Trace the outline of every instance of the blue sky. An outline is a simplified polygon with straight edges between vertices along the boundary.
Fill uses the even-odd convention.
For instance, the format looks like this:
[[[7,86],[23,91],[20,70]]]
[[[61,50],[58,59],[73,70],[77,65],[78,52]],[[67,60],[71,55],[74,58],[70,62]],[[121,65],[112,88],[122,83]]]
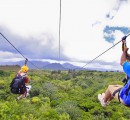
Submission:
[[[61,50],[60,55],[61,59],[59,60],[59,18],[60,0],[1,0],[0,9],[0,32],[6,36],[6,38],[28,58],[31,60],[44,60],[50,61],[59,62],[68,61],[76,65],[84,66],[88,62],[94,58],[120,40],[126,34],[130,32],[130,16],[127,11],[130,11],[130,0],[62,0],[61,21]],[[119,65],[121,53],[121,43],[100,57],[95,61],[87,66],[85,67],[96,68],[102,68],[109,69],[120,70],[123,68]],[[14,61],[18,61],[24,58],[0,36],[0,53],[1,57],[0,59],[0,63],[7,61],[7,62]],[[128,44],[130,43],[128,37]]]
[[[115,27],[111,26],[113,27],[109,26],[106,26],[104,29],[103,33],[105,34],[106,32],[106,36],[104,35],[105,40],[111,43],[114,43],[115,37],[113,33],[116,31],[122,31],[120,32],[124,33],[124,35],[126,35],[130,33],[130,28],[126,27],[121,27],[113,26]]]

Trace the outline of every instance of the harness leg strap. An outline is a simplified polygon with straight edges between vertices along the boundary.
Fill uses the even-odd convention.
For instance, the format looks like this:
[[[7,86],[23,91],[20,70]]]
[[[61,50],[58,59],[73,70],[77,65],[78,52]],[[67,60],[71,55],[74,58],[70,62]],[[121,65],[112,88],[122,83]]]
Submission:
[[[119,93],[122,88],[119,88],[113,92],[112,96],[114,97],[117,92],[118,94],[118,99],[120,103],[121,101],[120,100]]]

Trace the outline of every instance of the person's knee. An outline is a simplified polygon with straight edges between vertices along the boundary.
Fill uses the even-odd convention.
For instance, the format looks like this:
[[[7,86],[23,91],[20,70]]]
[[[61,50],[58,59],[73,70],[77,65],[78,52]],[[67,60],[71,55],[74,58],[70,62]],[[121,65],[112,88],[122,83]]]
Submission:
[[[108,88],[109,89],[113,88],[113,85],[109,85]]]

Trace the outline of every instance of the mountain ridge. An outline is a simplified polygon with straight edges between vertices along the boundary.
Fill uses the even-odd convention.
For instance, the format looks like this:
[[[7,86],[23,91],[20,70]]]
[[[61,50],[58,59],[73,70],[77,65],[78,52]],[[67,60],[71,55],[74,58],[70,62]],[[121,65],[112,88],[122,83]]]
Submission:
[[[72,65],[74,64],[67,63],[67,62],[62,64],[58,63],[54,62],[56,63],[45,62],[41,61],[31,61],[27,63],[28,67],[31,69],[38,69],[36,68],[41,69],[45,70],[43,69],[48,70],[63,70],[76,69],[74,68],[80,69],[80,67],[78,66]],[[4,66],[3,65],[5,66],[8,65],[16,65],[23,66],[24,65],[24,61],[20,61],[18,62],[6,62],[0,63],[0,65]]]

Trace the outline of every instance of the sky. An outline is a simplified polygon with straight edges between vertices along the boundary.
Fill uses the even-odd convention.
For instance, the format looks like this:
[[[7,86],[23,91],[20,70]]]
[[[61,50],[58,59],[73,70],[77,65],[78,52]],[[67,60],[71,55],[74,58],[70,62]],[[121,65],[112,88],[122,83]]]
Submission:
[[[0,32],[26,57],[30,60],[37,60],[55,62],[61,63],[68,62],[72,63],[75,65],[83,66],[86,65],[85,68],[111,69],[112,70],[122,70],[122,67],[120,65],[120,59],[122,52],[120,43],[98,58],[91,63],[87,65],[87,63],[121,40],[124,35],[130,33],[130,17],[129,13],[130,9],[130,0],[61,0],[61,17],[60,36],[59,40],[59,29],[60,7],[60,0],[0,0]],[[23,60],[24,58],[0,35],[0,65],[3,62],[9,62]],[[127,39],[127,46],[130,47],[130,36]],[[60,57],[59,54],[59,44],[60,46]]]

